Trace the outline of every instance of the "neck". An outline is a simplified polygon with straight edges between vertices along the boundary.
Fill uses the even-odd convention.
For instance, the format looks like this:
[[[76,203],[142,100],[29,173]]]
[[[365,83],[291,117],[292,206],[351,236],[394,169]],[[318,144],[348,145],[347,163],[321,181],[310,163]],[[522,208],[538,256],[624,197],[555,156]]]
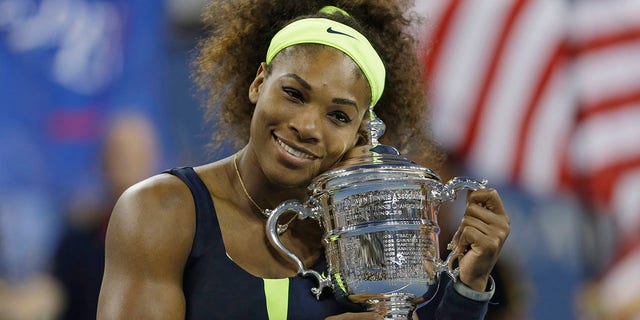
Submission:
[[[240,195],[239,198],[243,202],[248,201],[253,210],[261,213],[268,209],[272,209],[281,203],[287,200],[296,199],[303,201],[306,197],[306,187],[284,187],[270,182],[257,164],[257,160],[249,158],[252,157],[244,149],[233,156],[234,174],[236,178]]]
[[[293,199],[292,194],[303,192],[300,188],[294,189],[286,189],[268,188],[268,186],[262,187],[262,190],[270,190],[267,192],[260,192],[259,194],[263,195],[268,193],[268,197],[262,197],[258,200],[253,196],[250,190],[259,190],[255,187],[250,189],[246,181],[255,182],[253,185],[260,186],[260,176],[250,176],[250,179],[244,178],[247,176],[242,173],[246,173],[247,171],[241,169],[239,158],[240,153],[236,153],[232,158],[235,176],[245,199],[239,202],[248,202],[251,207],[250,210],[255,212],[262,218],[268,218],[270,214],[269,210],[274,208],[276,205],[264,207],[263,208],[262,203],[269,203],[273,204],[274,200],[279,204],[286,200]],[[290,217],[285,220],[280,219],[277,226],[278,234],[283,234],[292,227],[298,223],[295,223],[297,214],[292,212],[285,212]],[[262,181],[266,182],[267,178],[263,178]],[[301,197],[294,197],[297,199],[301,200]],[[266,177],[263,173],[261,176]],[[248,168],[248,166],[244,166],[244,168]],[[258,201],[265,199],[259,203]],[[265,201],[269,199],[271,201]]]

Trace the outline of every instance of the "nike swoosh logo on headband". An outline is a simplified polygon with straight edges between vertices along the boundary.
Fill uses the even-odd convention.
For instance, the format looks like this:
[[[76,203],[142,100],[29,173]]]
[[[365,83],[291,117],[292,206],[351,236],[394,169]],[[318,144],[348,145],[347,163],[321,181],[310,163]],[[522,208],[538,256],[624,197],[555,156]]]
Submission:
[[[348,34],[341,32],[333,30],[332,27],[328,27],[326,31],[329,33],[336,34],[338,34],[350,37],[357,40],[356,38]]]

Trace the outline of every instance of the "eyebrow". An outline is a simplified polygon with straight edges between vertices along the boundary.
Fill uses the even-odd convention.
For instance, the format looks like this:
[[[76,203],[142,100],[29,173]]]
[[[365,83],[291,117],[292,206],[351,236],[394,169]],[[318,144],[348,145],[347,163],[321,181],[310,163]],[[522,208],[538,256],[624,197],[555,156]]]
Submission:
[[[357,103],[354,101],[349,99],[339,98],[335,98],[331,100],[333,101],[332,102],[336,104],[346,105],[350,105],[356,108],[357,111],[359,109]]]
[[[306,89],[310,91],[312,91],[312,88],[309,83],[296,74],[290,73],[283,75],[294,79],[298,82]]]
[[[306,89],[312,92],[312,88],[310,84],[306,81],[296,74],[290,73],[289,73],[284,75],[284,76],[292,78],[298,82],[302,86]],[[359,109],[357,103],[354,101],[349,99],[339,98],[334,98],[333,100],[332,98],[332,103],[344,105],[349,105],[355,107],[357,111]]]

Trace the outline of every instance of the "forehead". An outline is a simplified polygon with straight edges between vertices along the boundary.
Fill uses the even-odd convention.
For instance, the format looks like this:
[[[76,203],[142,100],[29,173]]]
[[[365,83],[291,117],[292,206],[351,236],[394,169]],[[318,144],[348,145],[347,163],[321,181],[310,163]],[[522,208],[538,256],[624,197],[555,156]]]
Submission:
[[[319,44],[298,44],[284,49],[277,54],[271,63],[273,68],[283,67],[286,68],[303,68],[306,66],[316,66],[326,71],[332,67],[336,67],[351,74],[357,78],[364,78],[364,75],[358,66],[348,55],[337,49]]]

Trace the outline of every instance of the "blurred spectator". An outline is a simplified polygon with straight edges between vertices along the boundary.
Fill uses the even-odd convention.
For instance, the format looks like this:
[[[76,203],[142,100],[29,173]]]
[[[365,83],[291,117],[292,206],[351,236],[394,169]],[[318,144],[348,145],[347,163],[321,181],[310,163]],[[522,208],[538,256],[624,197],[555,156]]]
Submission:
[[[61,311],[62,299],[62,294],[59,285],[53,278],[45,274],[32,275],[24,281],[17,283],[10,283],[0,280],[0,319],[7,320],[28,320],[33,319],[44,320],[57,319]]]
[[[109,216],[117,198],[126,188],[156,172],[160,153],[157,134],[148,119],[138,114],[126,114],[117,117],[107,132],[102,151],[101,163],[103,168],[106,189],[100,202],[88,207],[81,203],[69,217],[70,224],[64,233],[55,257],[53,273],[62,284],[66,299],[62,319],[90,319],[96,316],[97,304],[104,266],[104,237]]]
[[[148,117],[158,128],[163,141],[163,153],[156,158],[165,167],[174,147],[165,118],[166,85],[167,23],[164,0],[0,0],[0,166],[5,169],[0,172],[0,285],[0,319],[49,319],[53,313],[41,311],[56,303],[55,283],[47,274],[65,219],[66,205],[80,198],[83,203],[93,203],[105,192],[101,178],[101,169],[96,164],[105,128],[113,114],[126,110],[134,110]],[[48,295],[51,303],[36,303]]]

